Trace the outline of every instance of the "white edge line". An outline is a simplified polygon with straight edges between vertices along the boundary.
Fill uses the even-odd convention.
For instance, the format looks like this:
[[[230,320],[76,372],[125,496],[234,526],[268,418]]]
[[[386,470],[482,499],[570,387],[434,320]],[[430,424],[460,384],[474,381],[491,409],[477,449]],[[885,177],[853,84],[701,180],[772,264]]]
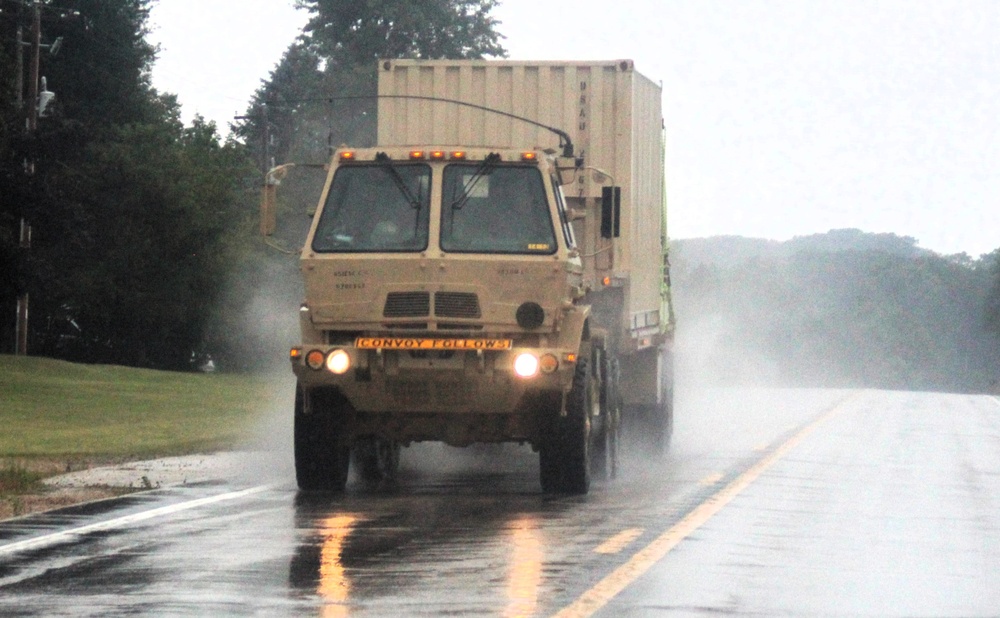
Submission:
[[[240,498],[270,489],[275,485],[263,485],[243,490],[193,500],[157,508],[142,512],[33,538],[0,546],[0,555],[11,554],[41,548],[77,537],[91,532],[108,530],[159,517],[207,505]]]

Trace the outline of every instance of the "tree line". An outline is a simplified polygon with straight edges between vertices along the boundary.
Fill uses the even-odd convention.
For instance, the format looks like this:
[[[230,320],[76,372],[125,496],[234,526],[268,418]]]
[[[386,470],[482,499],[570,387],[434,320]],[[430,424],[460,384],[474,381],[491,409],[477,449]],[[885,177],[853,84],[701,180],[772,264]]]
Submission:
[[[274,351],[254,348],[261,340],[247,329],[271,327],[267,323],[247,324],[268,277],[288,281],[289,260],[265,248],[254,236],[262,171],[274,160],[324,160],[328,141],[370,140],[374,125],[363,105],[350,114],[315,103],[331,92],[374,92],[374,57],[458,58],[505,54],[491,13],[496,0],[430,0],[418,3],[395,0],[359,3],[340,0],[301,0],[297,6],[311,15],[306,27],[249,103],[245,120],[225,139],[214,124],[199,117],[185,127],[176,97],[153,88],[149,74],[157,52],[147,39],[151,0],[43,0],[39,5],[46,46],[39,62],[49,87],[58,93],[33,132],[24,130],[29,101],[18,107],[18,74],[28,80],[27,62],[18,62],[17,29],[30,33],[35,3],[25,0],[0,0],[0,312],[0,352],[13,352],[16,298],[29,295],[29,353],[71,360],[179,370],[192,369],[211,357],[224,368],[250,368]],[[315,198],[308,184],[297,192],[292,182],[284,204]],[[31,224],[31,248],[21,246],[21,221]],[[48,53],[54,40],[60,39],[59,54]],[[294,288],[277,290],[297,301]],[[322,115],[333,113],[336,123]]]
[[[973,260],[965,255],[943,256],[916,246],[916,239],[888,234],[866,234],[856,230],[838,230],[780,243],[733,236],[673,242],[674,277],[680,334],[694,357],[691,377],[719,383],[751,382],[785,386],[860,387],[971,392],[1000,391],[1000,311],[1000,250]]]

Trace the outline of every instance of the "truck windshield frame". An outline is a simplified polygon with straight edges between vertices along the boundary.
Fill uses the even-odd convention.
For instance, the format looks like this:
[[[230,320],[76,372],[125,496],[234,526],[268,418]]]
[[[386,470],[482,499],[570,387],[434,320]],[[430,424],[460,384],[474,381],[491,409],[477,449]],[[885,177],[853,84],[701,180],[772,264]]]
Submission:
[[[474,163],[453,163],[445,166],[442,179],[443,204],[451,205],[441,209],[440,242],[442,251],[458,253],[488,253],[542,255],[553,255],[558,248],[550,209],[541,172],[534,164],[493,164],[486,169]]]
[[[564,236],[568,249],[576,249],[577,245],[573,228],[569,220],[567,210],[564,193],[561,186],[552,178],[553,191],[555,195],[557,207]]]
[[[419,163],[379,161],[374,163],[341,165],[336,170],[312,240],[312,250],[319,253],[421,252],[427,249],[429,240],[430,200],[432,174],[430,165]]]

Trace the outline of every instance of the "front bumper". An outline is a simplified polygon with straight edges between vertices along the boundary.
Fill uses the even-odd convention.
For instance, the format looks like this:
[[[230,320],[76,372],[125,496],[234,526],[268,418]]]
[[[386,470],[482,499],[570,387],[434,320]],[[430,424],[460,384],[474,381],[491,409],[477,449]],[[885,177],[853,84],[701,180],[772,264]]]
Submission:
[[[576,350],[553,348],[467,349],[451,350],[362,349],[352,345],[309,345],[293,348],[291,358],[292,368],[303,388],[336,387],[358,412],[494,414],[520,413],[528,392],[565,392],[570,388],[576,363]],[[556,359],[556,367],[549,372],[541,371],[530,377],[519,377],[514,370],[514,360],[525,352],[540,358],[548,355]],[[342,374],[331,373],[325,362],[315,369],[306,362],[309,355],[319,353],[325,359],[338,350],[345,352],[350,360],[350,367]]]

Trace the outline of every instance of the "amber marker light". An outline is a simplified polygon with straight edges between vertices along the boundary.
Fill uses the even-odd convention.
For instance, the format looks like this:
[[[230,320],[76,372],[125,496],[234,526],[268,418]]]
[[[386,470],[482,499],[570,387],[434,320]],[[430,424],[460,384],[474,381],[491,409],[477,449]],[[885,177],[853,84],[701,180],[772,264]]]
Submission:
[[[412,160],[422,160],[426,157],[424,151],[420,150],[414,150],[409,152],[409,158]]]
[[[322,368],[325,360],[325,356],[323,352],[319,350],[312,350],[306,354],[306,363],[312,370],[318,370]]]
[[[575,363],[577,360],[577,354],[575,353],[567,353],[563,355],[563,360],[568,363]]]
[[[295,361],[299,360],[302,356],[302,349],[296,347],[290,349],[289,357],[290,355],[290,360]]]
[[[537,162],[537,152],[521,152],[521,160],[528,162]]]
[[[453,160],[464,160],[468,157],[465,151],[452,151],[450,154],[450,158]]]
[[[609,276],[605,276],[602,281],[604,286],[610,286],[611,284],[611,277]]]
[[[338,349],[333,351],[332,351],[326,359],[326,365],[328,370],[334,374],[341,375],[348,371],[351,365],[350,357],[345,350]]]
[[[340,161],[354,161],[356,158],[356,153],[353,151],[342,151],[340,154]]]
[[[549,374],[553,373],[558,367],[558,360],[554,354],[544,354],[539,360],[539,366],[542,373]]]
[[[435,160],[443,160],[445,157],[445,152],[443,151],[432,151],[430,154],[430,159]]]

